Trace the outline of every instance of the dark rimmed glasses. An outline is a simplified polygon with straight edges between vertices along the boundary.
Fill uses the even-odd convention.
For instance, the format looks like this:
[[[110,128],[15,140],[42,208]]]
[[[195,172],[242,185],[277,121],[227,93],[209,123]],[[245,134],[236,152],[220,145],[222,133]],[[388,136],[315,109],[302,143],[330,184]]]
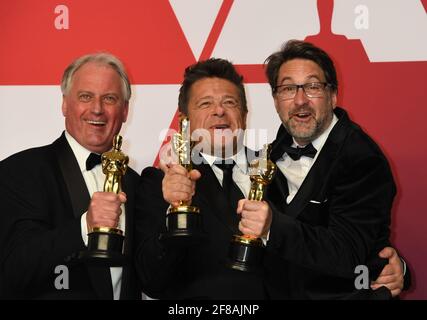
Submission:
[[[311,83],[300,84],[302,85],[292,84],[288,84],[280,85],[275,87],[274,92],[277,97],[282,100],[286,100],[295,98],[299,88],[302,88],[306,96],[310,98],[315,98],[324,97],[327,87],[332,86],[328,83],[324,82],[309,82]]]

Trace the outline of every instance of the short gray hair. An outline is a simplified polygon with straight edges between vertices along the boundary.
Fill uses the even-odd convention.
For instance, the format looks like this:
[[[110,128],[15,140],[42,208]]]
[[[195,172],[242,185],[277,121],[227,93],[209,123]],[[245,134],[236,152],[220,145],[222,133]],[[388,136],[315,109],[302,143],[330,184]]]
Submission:
[[[120,77],[122,81],[122,88],[124,100],[127,102],[130,100],[131,94],[131,88],[128,76],[126,72],[122,62],[118,58],[113,55],[109,53],[97,53],[93,54],[90,54],[80,57],[75,60],[65,69],[61,82],[61,90],[63,95],[67,95],[71,87],[72,83],[72,79],[75,72],[82,66],[87,63],[92,62],[110,66],[117,72]]]

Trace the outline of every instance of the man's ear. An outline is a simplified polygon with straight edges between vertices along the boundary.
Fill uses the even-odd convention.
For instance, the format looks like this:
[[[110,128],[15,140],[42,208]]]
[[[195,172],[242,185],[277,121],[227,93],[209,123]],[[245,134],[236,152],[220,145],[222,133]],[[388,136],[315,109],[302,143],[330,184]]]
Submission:
[[[337,92],[336,90],[332,92],[331,93],[331,104],[333,109],[335,109],[335,108],[337,105]]]
[[[245,130],[247,125],[247,116],[248,112],[243,112],[242,115],[242,129]]]
[[[62,113],[65,118],[67,114],[67,105],[66,100],[64,95],[63,94],[62,109]]]
[[[125,103],[122,116],[123,121],[121,122],[125,123],[127,120],[129,109],[129,103],[128,101],[126,102]]]
[[[277,113],[279,113],[279,104],[277,99],[275,95],[273,95],[273,99],[275,107]]]

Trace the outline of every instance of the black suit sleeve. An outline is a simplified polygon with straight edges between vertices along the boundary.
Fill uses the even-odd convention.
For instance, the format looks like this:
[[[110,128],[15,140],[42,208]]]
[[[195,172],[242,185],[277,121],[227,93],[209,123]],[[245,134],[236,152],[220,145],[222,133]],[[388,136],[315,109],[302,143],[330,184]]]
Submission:
[[[169,286],[173,284],[174,278],[179,277],[179,265],[186,255],[185,249],[171,248],[164,247],[158,237],[166,230],[166,213],[169,206],[167,202],[163,199],[162,186],[163,173],[160,170],[150,167],[143,170],[141,174],[140,184],[138,188],[135,214],[136,264],[137,271],[142,283],[143,291],[153,298],[168,298],[165,294]]]
[[[54,204],[63,201],[64,196],[59,194],[58,186],[44,170],[36,165],[28,165],[32,162],[20,157],[6,160],[0,164],[0,202],[2,207],[0,222],[0,270],[3,294],[7,296],[23,295],[31,296],[31,292],[41,292],[54,289],[55,267],[64,264],[67,257],[84,247],[81,232],[80,219],[73,219],[59,220],[65,213],[56,211],[59,206]]]
[[[268,249],[277,253],[284,259],[296,264],[316,271],[325,274],[349,278],[354,277],[354,270],[357,265],[364,264],[368,261],[372,250],[378,252],[388,241],[391,203],[395,193],[394,182],[387,162],[382,155],[371,153],[371,156],[351,157],[337,161],[333,176],[328,182],[326,195],[327,201],[321,205],[308,203],[301,215],[307,215],[307,209],[326,218],[326,222],[318,225],[300,217],[294,217],[284,214],[272,205],[273,218],[268,245]],[[319,206],[318,212],[310,206]]]

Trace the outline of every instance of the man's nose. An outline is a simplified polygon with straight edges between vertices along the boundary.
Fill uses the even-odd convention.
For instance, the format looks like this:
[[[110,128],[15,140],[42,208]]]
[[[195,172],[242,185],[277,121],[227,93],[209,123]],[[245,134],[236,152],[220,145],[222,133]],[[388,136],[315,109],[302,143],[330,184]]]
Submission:
[[[92,104],[91,107],[91,112],[93,112],[95,114],[102,114],[103,112],[103,102],[101,97],[94,99]]]
[[[221,116],[224,115],[225,111],[225,109],[221,102],[216,102],[214,107],[215,115]]]
[[[303,88],[302,87],[298,87],[294,98],[294,101],[296,105],[303,105],[307,103],[309,99],[305,93]]]

